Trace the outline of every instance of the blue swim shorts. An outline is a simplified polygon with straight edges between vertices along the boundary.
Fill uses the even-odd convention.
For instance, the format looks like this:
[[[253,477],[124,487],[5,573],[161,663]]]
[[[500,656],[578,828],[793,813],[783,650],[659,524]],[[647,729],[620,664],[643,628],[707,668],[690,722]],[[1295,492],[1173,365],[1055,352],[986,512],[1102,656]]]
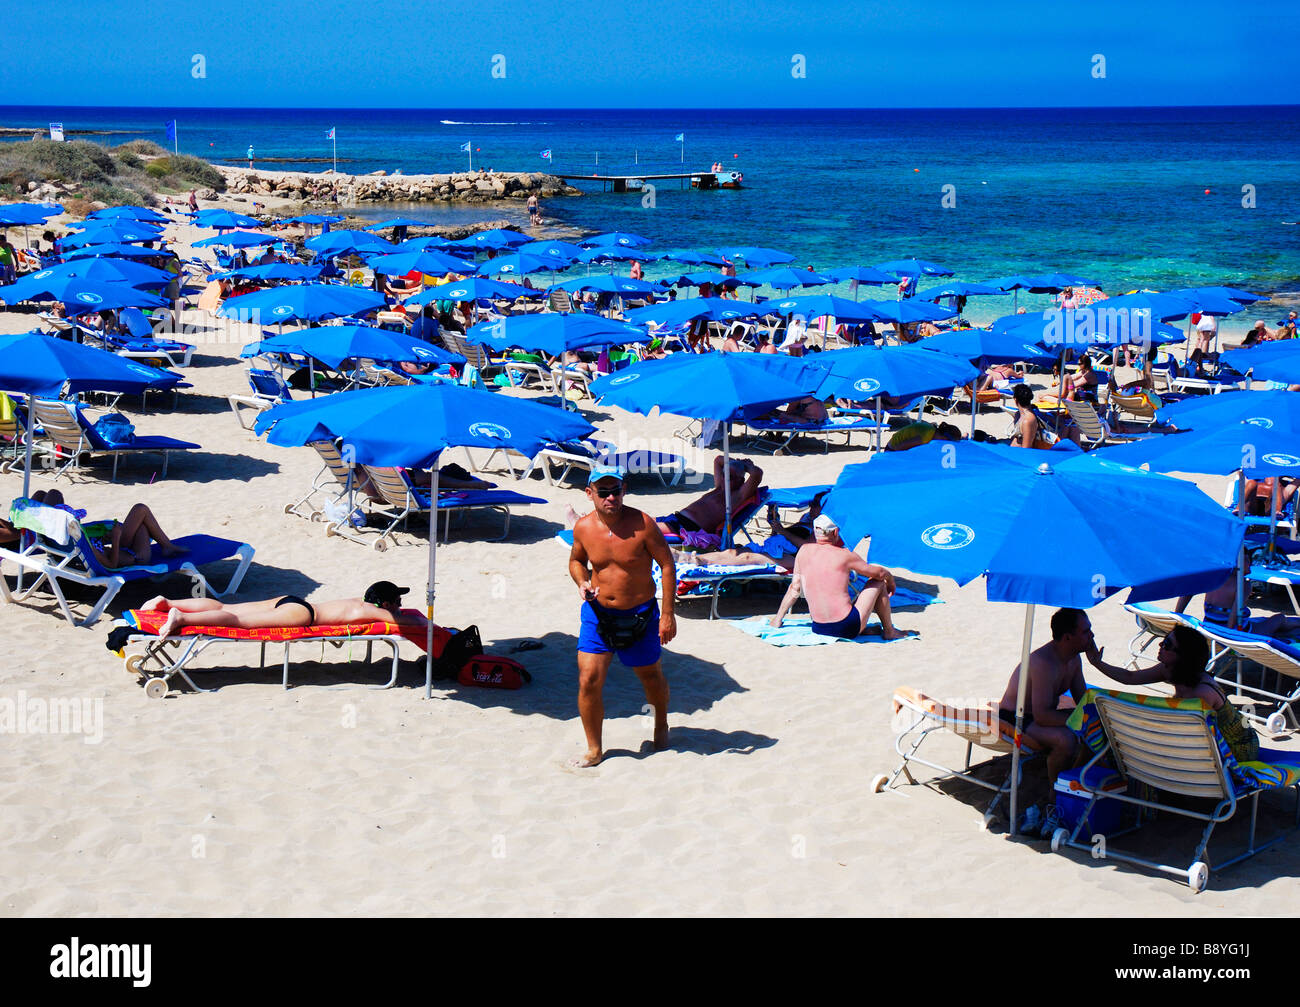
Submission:
[[[606,607],[593,602],[584,602],[581,609],[580,630],[577,648],[579,652],[597,654],[616,653],[621,663],[626,667],[633,668],[650,666],[659,661],[662,649],[659,638],[659,622],[660,614],[657,601],[653,599],[631,609],[618,609]],[[647,616],[645,628],[639,639],[617,650],[610,646],[602,636],[598,624],[603,620],[608,623],[621,620],[629,623],[638,616]]]

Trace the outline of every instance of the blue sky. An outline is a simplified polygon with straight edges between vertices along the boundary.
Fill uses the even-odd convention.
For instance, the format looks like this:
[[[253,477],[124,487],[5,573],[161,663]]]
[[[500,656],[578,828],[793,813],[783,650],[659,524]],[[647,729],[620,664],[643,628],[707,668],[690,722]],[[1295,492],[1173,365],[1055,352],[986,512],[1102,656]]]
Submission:
[[[558,4],[475,0],[444,5],[423,1],[270,0],[247,5],[187,0],[53,0],[42,4],[6,4],[6,59],[0,62],[0,94],[6,104],[205,107],[582,108],[605,107],[929,107],[1265,104],[1298,102],[1293,46],[1300,27],[1300,3],[1266,1],[1247,5],[1197,0],[1106,0],[1085,4],[947,1],[877,3],[669,0],[632,5],[576,0]],[[34,62],[16,56],[48,45],[60,52]],[[1105,77],[1093,76],[1096,54],[1105,58]],[[195,55],[201,55],[206,77],[194,76]],[[806,76],[793,75],[801,56]]]

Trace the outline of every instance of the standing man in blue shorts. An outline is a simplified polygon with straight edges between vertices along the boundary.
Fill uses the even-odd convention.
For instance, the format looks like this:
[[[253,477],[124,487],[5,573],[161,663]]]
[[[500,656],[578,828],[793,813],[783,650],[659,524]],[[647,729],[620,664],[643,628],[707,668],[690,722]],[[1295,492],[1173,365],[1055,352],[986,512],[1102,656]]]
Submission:
[[[667,709],[670,689],[661,669],[661,645],[670,642],[677,633],[674,612],[676,577],[672,554],[655,521],[644,512],[624,505],[625,479],[620,468],[597,464],[592,470],[586,492],[595,509],[576,523],[569,568],[583,601],[578,646],[579,710],[587,740],[587,752],[574,763],[583,768],[597,765],[602,760],[603,685],[614,654],[639,677],[654,714],[654,749],[663,751],[668,745]],[[656,603],[651,561],[659,563],[662,572],[663,610]]]

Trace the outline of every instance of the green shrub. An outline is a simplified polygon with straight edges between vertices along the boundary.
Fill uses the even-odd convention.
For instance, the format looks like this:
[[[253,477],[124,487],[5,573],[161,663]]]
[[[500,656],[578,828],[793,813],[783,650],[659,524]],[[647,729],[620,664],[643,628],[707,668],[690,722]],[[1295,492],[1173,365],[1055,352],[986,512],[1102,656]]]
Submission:
[[[145,168],[145,172],[149,177],[160,180],[168,177],[171,173],[167,159],[159,159],[148,163]]]
[[[205,160],[189,155],[173,155],[165,159],[169,167],[169,174],[188,187],[205,187],[224,192],[226,186],[224,176]]]
[[[145,163],[142,159],[131,152],[128,151],[117,154],[117,160],[122,167],[133,169],[144,169]]]
[[[154,157],[166,154],[166,150],[155,142],[142,139],[137,139],[120,145],[114,148],[115,152],[125,152],[143,156]]]
[[[86,141],[58,142],[42,139],[22,142],[7,145],[4,152],[4,160],[9,168],[26,170],[34,180],[56,180],[92,182],[109,180],[116,172],[116,164],[105,147]]]

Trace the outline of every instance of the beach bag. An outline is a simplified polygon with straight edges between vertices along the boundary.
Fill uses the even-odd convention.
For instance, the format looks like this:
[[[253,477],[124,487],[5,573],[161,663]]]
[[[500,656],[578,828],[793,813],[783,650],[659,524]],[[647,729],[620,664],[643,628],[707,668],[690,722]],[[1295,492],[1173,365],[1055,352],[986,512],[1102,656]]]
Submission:
[[[16,416],[14,402],[7,394],[0,392],[0,423],[12,423],[16,421]]]
[[[472,658],[460,668],[457,678],[460,685],[502,689],[518,689],[531,681],[531,676],[519,662],[510,658],[491,655],[480,655]]]
[[[452,635],[446,642],[434,665],[434,677],[441,679],[449,679],[458,678],[461,670],[470,660],[483,654],[483,649],[478,627],[472,625],[463,630],[452,631]]]
[[[119,413],[109,413],[99,418],[95,423],[93,428],[99,437],[110,447],[122,447],[129,446],[134,442],[135,436],[134,426],[126,417]]]

